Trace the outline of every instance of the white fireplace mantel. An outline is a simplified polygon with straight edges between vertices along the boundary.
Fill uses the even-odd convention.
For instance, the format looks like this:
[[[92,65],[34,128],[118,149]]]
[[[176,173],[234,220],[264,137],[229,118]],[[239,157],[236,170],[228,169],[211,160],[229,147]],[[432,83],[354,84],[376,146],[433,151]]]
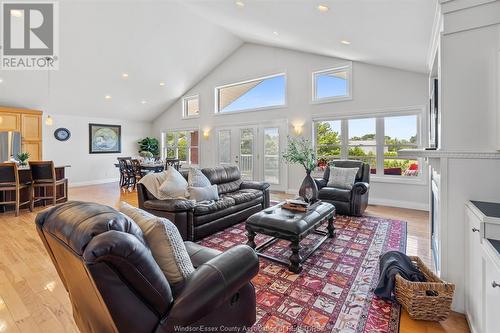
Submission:
[[[500,159],[500,151],[457,151],[439,150],[411,149],[402,149],[398,151],[398,157],[409,158],[445,158],[468,159]]]

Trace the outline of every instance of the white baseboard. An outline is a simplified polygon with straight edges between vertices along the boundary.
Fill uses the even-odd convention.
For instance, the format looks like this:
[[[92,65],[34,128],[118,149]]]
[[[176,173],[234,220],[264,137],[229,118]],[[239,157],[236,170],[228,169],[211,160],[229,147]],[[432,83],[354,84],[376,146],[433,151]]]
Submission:
[[[393,207],[412,209],[420,210],[429,211],[429,205],[426,203],[421,203],[409,201],[393,200],[388,199],[378,198],[369,197],[369,204],[373,205],[377,205]],[[293,194],[298,195],[299,189],[289,189],[284,192],[287,194]]]
[[[421,203],[409,201],[394,200],[379,198],[369,198],[369,204],[372,205],[377,205],[393,207],[412,209],[418,210],[429,211],[429,205],[426,203]]]
[[[119,181],[119,178],[107,178],[105,179],[93,180],[89,181],[77,182],[73,183],[70,181],[68,185],[70,188],[77,187],[89,186],[94,185],[110,183],[117,182]]]

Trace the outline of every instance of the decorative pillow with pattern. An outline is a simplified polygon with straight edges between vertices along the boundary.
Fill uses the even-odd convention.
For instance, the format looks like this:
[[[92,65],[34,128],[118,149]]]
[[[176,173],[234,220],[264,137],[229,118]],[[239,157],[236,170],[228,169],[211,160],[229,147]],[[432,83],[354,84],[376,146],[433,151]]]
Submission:
[[[141,229],[144,235],[144,238],[150,249],[155,260],[169,282],[173,285],[184,282],[195,270],[193,266],[181,236],[175,225],[167,219],[158,217],[124,202],[120,202],[120,211],[127,216],[134,220]]]
[[[355,181],[356,175],[359,169],[360,168],[343,168],[332,166],[330,166],[330,174],[327,186],[332,187],[346,189],[350,190],[353,186]]]
[[[194,168],[190,168],[188,172],[188,186],[191,187],[207,187],[212,185],[210,181],[201,171],[201,170]]]

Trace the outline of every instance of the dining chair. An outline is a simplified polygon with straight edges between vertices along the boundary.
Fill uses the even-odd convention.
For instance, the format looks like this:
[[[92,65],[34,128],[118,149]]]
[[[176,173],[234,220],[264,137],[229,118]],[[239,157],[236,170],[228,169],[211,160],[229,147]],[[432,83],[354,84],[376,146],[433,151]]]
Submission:
[[[132,181],[133,190],[135,190],[137,183],[143,176],[142,169],[140,161],[136,159],[132,159],[131,161],[131,165],[132,177],[130,178]]]
[[[57,179],[53,161],[34,161],[29,163],[32,176],[32,187],[33,199],[31,204],[33,209],[35,202],[42,201],[45,206],[47,200],[51,200],[54,206],[58,200],[62,200],[67,198],[68,181],[67,178]],[[57,190],[58,186],[62,186],[63,190],[63,195],[59,198],[57,198]],[[47,189],[51,189],[52,190],[48,193]]]
[[[16,163],[0,163],[0,192],[2,192],[2,195],[0,199],[0,205],[15,205],[15,216],[19,215],[20,206],[27,204],[30,211],[32,211],[32,199],[31,183],[21,183],[19,177],[18,169]],[[28,189],[28,196],[29,200],[27,201],[21,202],[21,189]],[[14,193],[14,197],[6,195],[9,193]]]
[[[133,159],[130,157],[117,157],[117,159],[119,163],[120,176],[120,180],[119,182],[121,187],[125,185],[125,181],[126,177],[127,177],[125,168],[122,168],[122,166],[121,161],[125,161],[127,163]]]
[[[167,170],[169,166],[173,166],[176,170],[179,170],[180,166],[180,160],[178,159],[166,159],[165,162],[165,170]]]

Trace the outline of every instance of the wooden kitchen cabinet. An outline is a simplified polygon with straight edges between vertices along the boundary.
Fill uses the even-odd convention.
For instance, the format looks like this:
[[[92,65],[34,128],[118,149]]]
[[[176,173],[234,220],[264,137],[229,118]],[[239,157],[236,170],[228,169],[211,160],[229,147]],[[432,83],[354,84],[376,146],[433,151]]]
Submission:
[[[19,131],[19,130],[21,126],[21,114],[17,113],[8,112],[4,112],[0,110],[0,131]]]
[[[0,131],[16,131],[21,133],[22,141],[21,151],[30,153],[30,158],[28,159],[33,161],[42,159],[42,111],[7,107],[0,107]]]

